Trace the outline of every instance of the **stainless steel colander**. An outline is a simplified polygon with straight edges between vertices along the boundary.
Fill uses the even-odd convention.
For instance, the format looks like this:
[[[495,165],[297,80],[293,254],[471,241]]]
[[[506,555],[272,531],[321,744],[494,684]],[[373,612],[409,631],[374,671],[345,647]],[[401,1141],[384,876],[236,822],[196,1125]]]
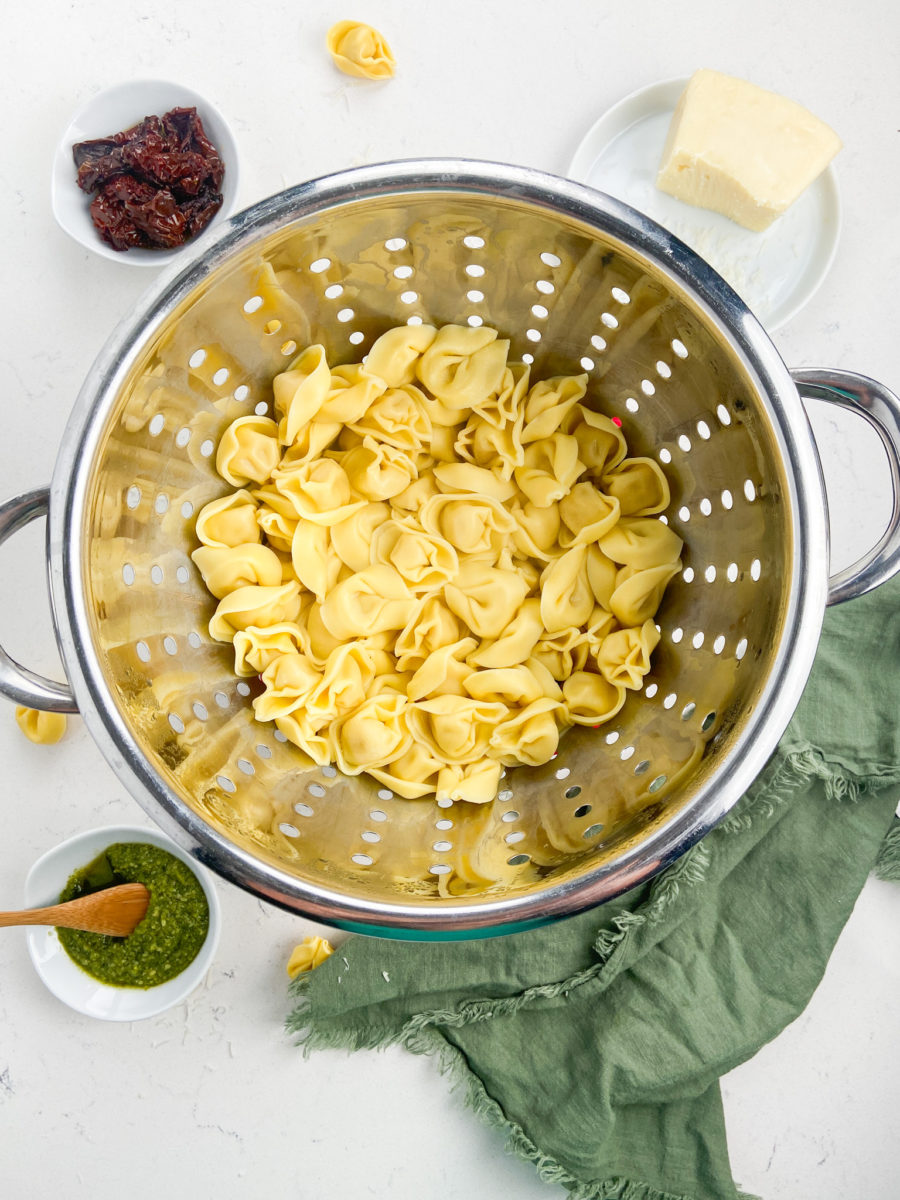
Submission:
[[[202,241],[188,266],[163,278],[100,353],[71,417],[49,491],[34,492],[0,507],[0,540],[48,509],[48,560],[57,635],[71,688],[42,680],[0,653],[0,692],[35,708],[80,711],[105,756],[142,805],[176,840],[221,874],[265,899],[338,925],[411,936],[449,936],[516,928],[598,903],[644,880],[680,855],[728,811],[767,761],[797,704],[813,659],[825,605],[869,589],[900,569],[900,401],[873,381],[839,372],[790,374],[762,329],[726,284],[689,250],[645,217],[590,189],[521,168],[444,160],[390,164],[338,174],[282,193],[233,218],[222,237]],[[546,767],[508,770],[495,803],[484,806],[401,800],[371,781],[313,766],[279,734],[252,719],[253,684],[234,676],[231,649],[210,640],[206,626],[214,605],[190,560],[195,512],[227,489],[213,469],[220,430],[238,415],[270,410],[272,377],[307,343],[323,342],[333,363],[358,360],[379,333],[397,324],[422,321],[491,324],[512,340],[510,357],[534,361],[533,377],[587,371],[590,403],[621,419],[631,451],[662,462],[673,490],[666,519],[685,540],[684,573],[673,581],[657,618],[663,637],[644,687],[607,726],[570,731]],[[798,390],[857,410],[877,427],[890,457],[895,499],[890,528],[865,560],[829,582],[826,506],[818,459]]]

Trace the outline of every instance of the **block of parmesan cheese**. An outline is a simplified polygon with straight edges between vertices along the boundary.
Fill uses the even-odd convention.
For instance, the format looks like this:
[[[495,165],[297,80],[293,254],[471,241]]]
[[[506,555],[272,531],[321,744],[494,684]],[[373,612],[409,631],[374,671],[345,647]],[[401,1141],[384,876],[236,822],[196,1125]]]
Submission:
[[[673,115],[656,181],[658,188],[689,204],[718,211],[751,231],[765,230],[819,176],[843,144],[833,130],[801,105],[743,80],[703,68],[691,76]]]

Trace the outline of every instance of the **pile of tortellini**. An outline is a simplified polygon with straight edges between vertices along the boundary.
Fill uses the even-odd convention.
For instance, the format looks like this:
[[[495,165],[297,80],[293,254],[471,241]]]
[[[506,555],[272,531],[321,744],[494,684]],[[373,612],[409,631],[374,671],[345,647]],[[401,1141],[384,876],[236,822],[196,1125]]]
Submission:
[[[257,719],[271,722],[318,765],[334,762],[347,775],[367,773],[402,797],[487,802],[494,798],[503,766],[545,764],[556,752],[560,734],[575,724],[596,726],[616,716],[630,690],[640,689],[659,635],[653,619],[668,582],[680,568],[681,538],[656,517],[670,502],[666,478],[655,460],[630,456],[618,424],[584,404],[587,375],[531,380],[529,365],[507,361],[509,344],[492,328],[414,325],[392,329],[377,339],[363,362],[330,367],[322,345],[309,346],[273,383],[275,419],[252,414],[228,425],[217,448],[217,472],[237,490],[205,506],[197,517],[195,562],[218,605],[209,626],[212,638],[234,645],[236,673],[261,676],[264,690],[252,701]]]

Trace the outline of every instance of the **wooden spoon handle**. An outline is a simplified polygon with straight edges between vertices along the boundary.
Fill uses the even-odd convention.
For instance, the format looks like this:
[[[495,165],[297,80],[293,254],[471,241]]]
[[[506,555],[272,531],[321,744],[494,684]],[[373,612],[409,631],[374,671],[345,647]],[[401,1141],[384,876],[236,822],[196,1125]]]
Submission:
[[[127,936],[145,915],[150,894],[142,883],[126,883],[52,906],[16,912],[0,912],[0,927],[35,925],[46,925],[84,930],[118,936]]]

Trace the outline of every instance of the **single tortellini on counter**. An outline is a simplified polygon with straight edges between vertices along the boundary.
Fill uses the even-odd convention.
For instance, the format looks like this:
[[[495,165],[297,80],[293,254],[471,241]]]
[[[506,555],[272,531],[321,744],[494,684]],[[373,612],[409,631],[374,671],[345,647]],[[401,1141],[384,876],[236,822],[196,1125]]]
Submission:
[[[615,470],[603,475],[601,482],[604,492],[618,499],[623,516],[648,516],[662,512],[670,504],[670,491],[667,479],[658,463],[648,458],[625,458]]]
[[[241,587],[253,584],[265,586],[276,586],[282,583],[282,563],[273,550],[256,542],[249,542],[232,547],[220,547],[204,546],[192,552],[191,557],[200,572],[206,586],[213,596],[219,599]]]
[[[445,586],[444,595],[447,606],[480,638],[497,639],[510,623],[528,593],[528,584],[519,573],[492,567],[485,563],[474,561],[462,566],[454,582]]]
[[[417,476],[416,466],[409,454],[394,447],[380,443],[368,435],[362,443],[344,454],[341,466],[353,490],[368,501],[386,501],[404,491]]]
[[[261,483],[268,479],[279,462],[281,453],[278,440],[276,423],[268,417],[252,415],[236,419],[225,429],[218,446],[216,458],[216,469],[219,475],[232,485],[240,487],[251,481]]]
[[[566,710],[571,721],[581,725],[592,726],[601,724],[611,719],[621,710],[626,698],[626,689],[624,685],[611,683],[602,675],[579,670],[573,672],[562,684]]]
[[[498,499],[478,494],[451,494],[437,494],[423,504],[418,515],[422,527],[434,535],[445,540],[465,557],[480,556],[496,561],[508,540],[518,528],[516,519]]]
[[[243,489],[207,503],[198,513],[195,528],[196,536],[204,546],[222,548],[260,541],[261,531],[256,518],[257,502],[249,492]]]
[[[337,639],[351,639],[388,630],[402,630],[416,606],[415,598],[396,569],[388,564],[376,564],[338,583],[326,597],[321,606],[321,618],[327,630]]]
[[[239,588],[225,596],[220,602],[209,624],[210,635],[215,641],[232,642],[235,633],[251,626],[264,627],[295,620],[300,610],[300,589],[298,583],[290,582],[276,586],[249,585]]]
[[[382,767],[401,757],[409,750],[413,740],[408,725],[408,702],[405,697],[395,694],[383,694],[366,699],[361,705],[335,722],[330,732],[338,768],[345,774],[355,775],[375,767]]]
[[[280,419],[277,436],[283,445],[290,446],[305,425],[317,416],[329,393],[332,381],[332,377],[323,346],[317,344],[309,347],[300,354],[289,369],[276,375],[273,381],[275,412]]]
[[[393,76],[396,64],[389,45],[383,35],[370,25],[350,20],[342,20],[333,25],[328,32],[326,40],[327,47],[336,67],[344,73],[355,77],[373,80],[383,80]]]
[[[437,399],[449,408],[461,413],[501,387],[506,369],[509,342],[498,337],[497,331],[486,326],[474,327],[446,325],[439,329],[431,344],[416,364],[417,377]]]
[[[319,936],[311,936],[305,938],[303,942],[295,946],[291,952],[286,967],[287,974],[292,979],[317,967],[334,953],[334,948],[327,940]]]
[[[46,745],[58,743],[66,733],[67,727],[66,714],[41,711],[18,705],[15,710],[16,723],[27,739],[36,744]]]
[[[412,516],[388,519],[374,531],[371,544],[372,562],[389,564],[397,571],[412,593],[430,592],[440,588],[455,578],[459,570],[459,559],[453,546],[442,537],[420,527]]]
[[[559,501],[569,492],[585,469],[578,457],[578,444],[575,438],[564,434],[557,433],[546,439],[526,446],[523,465],[514,469],[514,478],[519,488],[531,503],[538,507],[545,507]]]
[[[650,669],[650,656],[661,638],[652,620],[648,620],[639,628],[621,629],[611,634],[605,639],[596,655],[597,665],[606,681],[634,690],[642,688],[643,679]]]
[[[576,376],[562,376],[540,381],[531,388],[525,402],[522,442],[526,444],[542,440],[556,433],[569,413],[585,394],[587,385],[587,374]]]

